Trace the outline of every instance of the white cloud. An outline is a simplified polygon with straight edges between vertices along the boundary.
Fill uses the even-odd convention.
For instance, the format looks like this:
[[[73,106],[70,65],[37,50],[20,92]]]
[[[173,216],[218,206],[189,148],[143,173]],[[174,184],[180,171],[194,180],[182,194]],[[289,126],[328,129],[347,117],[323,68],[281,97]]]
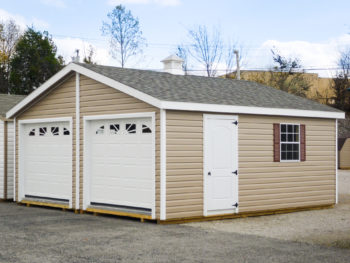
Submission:
[[[125,4],[123,5],[130,4],[156,4],[164,6],[176,6],[181,4],[181,1],[179,0],[108,0],[108,4],[110,5],[114,5]]]
[[[12,14],[3,9],[0,9],[0,19],[1,21],[5,21],[11,19],[12,19],[20,26],[21,30],[24,30],[28,27],[26,26],[31,26],[33,25],[36,29],[45,30],[49,27],[49,23],[46,22],[46,21],[33,17],[30,19],[28,19],[20,15],[16,14]]]
[[[93,61],[99,64],[108,65],[115,65],[115,61],[111,57],[109,53],[108,48],[94,45],[94,44],[87,42],[77,38],[53,38],[54,41],[57,47],[57,54],[62,55],[66,63],[72,62],[72,57],[75,56],[75,50],[79,48],[79,54],[81,62],[85,56],[88,52],[90,45],[94,48],[95,52],[93,59]]]
[[[66,5],[64,1],[62,0],[40,0],[41,2],[42,3],[46,5],[55,7],[60,8],[66,8]]]
[[[286,41],[286,42],[275,40],[268,40],[263,43],[260,48],[252,52],[248,52],[248,58],[250,62],[254,61],[254,63],[249,63],[250,65],[246,68],[258,68],[272,66],[272,61],[271,48],[276,47],[284,57],[299,58],[303,67],[307,69],[316,69],[307,71],[310,72],[315,72],[324,77],[332,77],[335,72],[334,68],[337,68],[337,61],[339,57],[339,52],[350,46],[350,35],[343,35],[336,38],[329,39],[328,41],[319,43],[315,42],[299,41]]]

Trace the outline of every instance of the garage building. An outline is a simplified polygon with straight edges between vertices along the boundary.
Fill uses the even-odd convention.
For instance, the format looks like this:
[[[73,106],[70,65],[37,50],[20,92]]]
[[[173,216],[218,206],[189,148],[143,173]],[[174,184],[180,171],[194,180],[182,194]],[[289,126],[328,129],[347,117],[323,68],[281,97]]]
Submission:
[[[0,200],[6,200],[13,199],[13,192],[14,156],[14,139],[13,120],[9,119],[5,117],[7,111],[9,110],[24,98],[24,96],[16,95],[0,94]]]
[[[336,127],[337,119],[344,118],[344,113],[330,107],[252,82],[170,74],[180,72],[181,65],[176,57],[171,57],[163,61],[167,72],[159,72],[75,63],[69,64],[7,113],[7,118],[15,118],[16,131],[16,168],[15,201],[25,203],[40,204],[93,212],[117,214],[156,220],[161,222],[184,219],[198,219],[282,210],[327,206],[337,203],[337,183],[336,166],[337,136]]]

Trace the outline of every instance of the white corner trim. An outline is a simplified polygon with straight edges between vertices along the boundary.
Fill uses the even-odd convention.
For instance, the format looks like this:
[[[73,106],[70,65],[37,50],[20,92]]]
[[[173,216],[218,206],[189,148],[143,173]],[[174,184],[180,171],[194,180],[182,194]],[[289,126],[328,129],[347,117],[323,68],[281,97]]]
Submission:
[[[335,164],[336,180],[336,191],[335,195],[336,204],[338,204],[338,152],[339,154],[338,149],[338,121],[336,118],[335,123],[335,133],[336,131],[335,138],[336,142],[335,143],[335,149],[336,159]]]
[[[166,110],[162,109],[160,111],[160,220],[166,220]]]
[[[14,168],[13,185],[13,201],[15,202],[17,201],[16,188],[16,179],[18,176],[17,170],[16,169],[17,167],[16,162],[17,164],[16,152],[17,154],[16,147],[17,143],[16,130],[17,125],[16,124],[16,118],[14,118],[14,150]]]
[[[75,144],[76,150],[76,160],[76,168],[75,175],[76,179],[75,200],[75,209],[79,209],[80,208],[79,203],[80,191],[79,193],[80,187],[80,78],[79,73],[76,73],[76,85],[75,89],[76,103],[75,101],[76,107],[75,117],[76,125],[76,130],[75,128],[76,134],[76,146]]]
[[[316,111],[308,110],[288,109],[274,108],[257,107],[245,106],[238,106],[215,104],[208,104],[196,103],[180,102],[162,101],[160,106],[162,109],[175,110],[198,111],[209,112],[226,113],[243,114],[266,115],[283,116],[300,117],[323,118],[331,118],[345,119],[345,113],[343,112]]]

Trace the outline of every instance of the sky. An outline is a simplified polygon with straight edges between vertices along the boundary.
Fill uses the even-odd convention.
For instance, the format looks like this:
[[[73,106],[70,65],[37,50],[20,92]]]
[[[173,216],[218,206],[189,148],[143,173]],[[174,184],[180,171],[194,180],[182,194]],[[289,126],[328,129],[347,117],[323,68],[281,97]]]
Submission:
[[[116,5],[121,4],[131,11],[133,15],[139,19],[141,29],[148,44],[142,55],[129,62],[126,67],[159,70],[163,69],[161,60],[174,53],[178,44],[189,44],[188,35],[188,30],[199,25],[205,25],[209,29],[218,28],[225,42],[237,42],[243,56],[242,69],[269,69],[273,63],[270,48],[275,47],[286,57],[299,57],[304,68],[311,72],[316,72],[322,77],[331,77],[335,71],[340,52],[350,47],[350,0],[295,0],[291,1],[271,0],[246,0],[242,1],[226,0],[106,0],[0,0],[0,20],[14,19],[24,29],[28,26],[33,26],[40,31],[47,30],[58,47],[58,53],[64,57],[66,62],[70,62],[75,50],[79,49],[82,57],[87,52],[91,44],[96,52],[94,59],[99,64],[118,66],[117,61],[109,54],[109,39],[101,34],[102,21],[108,21],[107,15]],[[199,72],[203,69],[201,65],[194,63],[190,66]],[[224,69],[225,65],[219,64],[218,69]]]

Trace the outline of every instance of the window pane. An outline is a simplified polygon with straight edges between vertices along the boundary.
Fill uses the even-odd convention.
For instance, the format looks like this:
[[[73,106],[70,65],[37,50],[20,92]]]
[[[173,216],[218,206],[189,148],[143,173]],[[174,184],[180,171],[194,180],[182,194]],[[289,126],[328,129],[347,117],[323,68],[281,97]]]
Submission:
[[[98,134],[99,135],[104,133],[104,125],[100,127],[99,127],[96,132],[96,134]]]
[[[299,151],[299,144],[293,144],[293,151]]]
[[[286,134],[281,134],[281,140],[282,142],[286,142]]]
[[[285,124],[281,124],[281,132],[284,132],[285,134],[286,130],[286,125]]]
[[[299,152],[293,152],[293,160],[299,160]]]
[[[294,142],[299,142],[299,134],[294,134],[293,138],[294,136]]]
[[[281,149],[282,151],[286,151],[287,149],[287,145],[285,144],[281,144]]]
[[[288,134],[287,137],[288,142],[293,142],[293,134]]]
[[[35,129],[32,129],[29,134],[29,136],[35,136]]]
[[[287,151],[292,151],[293,149],[293,145],[291,144],[287,144]]]
[[[63,134],[66,135],[70,135],[70,131],[66,128],[64,128]]]
[[[40,136],[44,136],[45,135],[47,131],[47,127],[41,127],[43,128],[39,128],[39,134]]]
[[[148,126],[143,124],[142,127],[142,133],[151,133],[152,132],[150,128]]]
[[[113,134],[117,134],[120,128],[119,124],[111,124],[110,127],[110,133]]]
[[[136,124],[126,124],[126,126],[125,126],[128,133],[131,134],[135,134],[136,132]]]
[[[294,125],[294,133],[299,133],[299,126],[298,125]]]
[[[288,125],[288,133],[292,133],[293,131],[293,125]]]
[[[291,152],[287,152],[287,160],[292,160],[293,153]]]
[[[281,158],[282,160],[286,160],[287,153],[286,152],[282,152],[281,154]]]

